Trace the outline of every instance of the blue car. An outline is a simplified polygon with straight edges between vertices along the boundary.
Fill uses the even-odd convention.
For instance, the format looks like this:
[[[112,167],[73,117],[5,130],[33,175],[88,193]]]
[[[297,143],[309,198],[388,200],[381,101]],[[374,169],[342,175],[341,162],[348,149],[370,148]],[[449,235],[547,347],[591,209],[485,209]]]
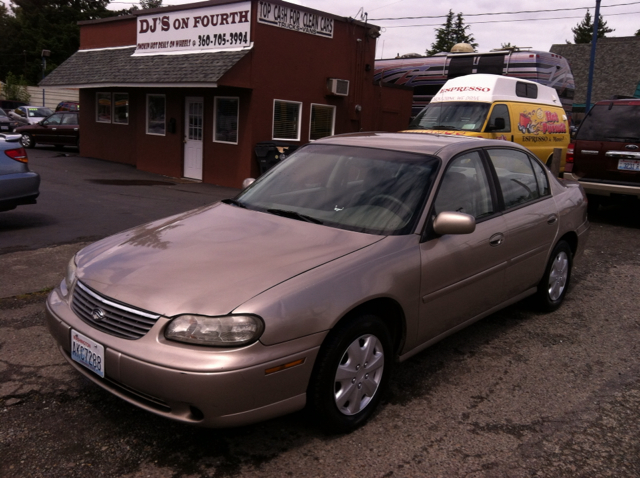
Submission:
[[[0,211],[7,211],[15,208],[19,205],[30,204],[35,204],[39,194],[40,176],[35,172],[31,171],[28,165],[28,157],[26,151],[21,143],[21,134],[0,134]]]

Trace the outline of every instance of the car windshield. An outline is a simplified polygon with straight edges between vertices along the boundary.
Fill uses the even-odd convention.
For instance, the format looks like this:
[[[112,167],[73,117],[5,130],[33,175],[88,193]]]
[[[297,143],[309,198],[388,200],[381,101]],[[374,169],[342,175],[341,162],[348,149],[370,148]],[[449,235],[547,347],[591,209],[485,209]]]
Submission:
[[[0,109],[0,116],[8,116],[6,112],[1,108]]]
[[[54,113],[48,108],[47,108],[41,107],[43,108],[28,108],[28,116],[31,117],[39,117],[43,118],[49,116]]]
[[[467,131],[480,132],[486,120],[490,107],[490,103],[466,102],[443,102],[441,103],[431,103],[420,112],[410,124],[408,129],[419,129],[457,131]]]
[[[380,235],[397,235],[411,232],[419,216],[439,161],[435,157],[409,153],[366,148],[319,144],[304,147],[269,172],[229,203],[255,210],[299,220],[323,224],[328,226]]]

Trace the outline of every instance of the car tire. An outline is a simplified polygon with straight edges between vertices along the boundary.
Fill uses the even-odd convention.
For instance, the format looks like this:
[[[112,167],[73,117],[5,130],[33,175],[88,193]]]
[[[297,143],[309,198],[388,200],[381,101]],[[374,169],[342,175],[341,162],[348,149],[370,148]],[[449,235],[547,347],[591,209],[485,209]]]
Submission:
[[[22,146],[26,148],[31,148],[35,147],[35,143],[32,136],[29,134],[24,133],[26,134],[22,134],[21,141]]]
[[[366,314],[347,319],[336,326],[325,340],[317,358],[307,393],[309,410],[325,430],[331,433],[347,433],[361,426],[369,420],[380,402],[389,380],[393,363],[393,354],[389,330],[381,319],[374,315]]]
[[[565,297],[569,286],[571,275],[573,259],[573,253],[571,248],[568,243],[564,241],[560,241],[554,248],[546,268],[542,279],[539,284],[535,298],[535,304],[540,311],[545,312],[551,312],[559,308]]]

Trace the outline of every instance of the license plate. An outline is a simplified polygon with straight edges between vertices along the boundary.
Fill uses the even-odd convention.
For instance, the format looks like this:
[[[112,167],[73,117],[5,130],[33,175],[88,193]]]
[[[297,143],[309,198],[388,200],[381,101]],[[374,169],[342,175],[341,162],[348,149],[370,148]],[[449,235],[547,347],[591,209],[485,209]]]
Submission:
[[[0,130],[9,130],[9,127],[7,126],[2,126],[1,125]]]
[[[620,159],[618,163],[618,170],[640,171],[640,160],[634,160]]]
[[[104,378],[104,347],[100,344],[72,329],[71,332],[71,355],[72,359],[87,368],[101,377]]]

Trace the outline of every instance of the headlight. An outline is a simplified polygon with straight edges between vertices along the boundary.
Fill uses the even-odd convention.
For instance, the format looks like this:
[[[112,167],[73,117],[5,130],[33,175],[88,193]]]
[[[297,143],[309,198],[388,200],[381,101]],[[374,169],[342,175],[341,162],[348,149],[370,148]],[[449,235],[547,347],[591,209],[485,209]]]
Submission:
[[[72,288],[76,279],[76,270],[77,268],[75,260],[75,256],[71,258],[68,264],[65,276],[64,281],[61,285],[63,286],[62,289],[63,295],[66,296]]]
[[[221,317],[209,317],[197,315],[182,315],[173,319],[169,324],[165,332],[165,338],[172,340],[195,344],[214,346],[224,346],[229,347],[249,344],[257,340],[264,330],[264,324],[259,317],[248,315],[233,315]]]

